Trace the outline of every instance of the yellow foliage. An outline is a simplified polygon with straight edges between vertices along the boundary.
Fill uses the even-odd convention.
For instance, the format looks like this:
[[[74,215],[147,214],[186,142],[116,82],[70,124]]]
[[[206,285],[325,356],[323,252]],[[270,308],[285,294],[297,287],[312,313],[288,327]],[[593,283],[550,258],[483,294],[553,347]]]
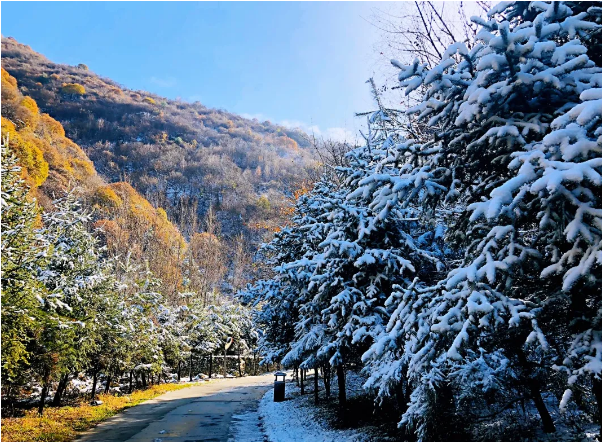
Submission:
[[[17,83],[16,79],[9,74],[4,68],[1,68],[1,77],[3,84],[5,81],[8,85],[14,87],[12,88],[17,88]],[[4,83],[2,86],[4,87]]]
[[[27,127],[28,126],[34,129],[37,124],[39,117],[39,110],[36,102],[30,97],[23,97],[20,103],[22,110],[20,117]]]
[[[1,83],[2,114],[7,115],[14,113],[14,109],[17,101],[20,96],[20,92],[18,90],[16,81],[3,67],[1,70],[2,74]]]
[[[78,83],[63,83],[61,90],[62,94],[78,95],[80,96],[85,94],[86,92],[84,86]]]
[[[1,119],[1,126],[2,138],[9,136],[9,145],[12,149],[19,160],[19,164],[23,167],[23,175],[26,180],[31,186],[36,187],[42,184],[48,176],[49,167],[43,156],[43,152],[37,144],[35,138],[32,133],[28,131],[21,133],[17,131],[15,125],[10,121],[3,117]]]
[[[256,203],[259,208],[263,210],[270,210],[271,208],[271,203],[267,197],[266,195],[262,195],[257,201],[257,203]]]
[[[80,172],[82,178],[86,178],[95,175],[95,169],[93,163],[87,159],[83,159],[75,158],[71,160],[72,165]]]
[[[40,122],[39,126],[42,126],[43,132],[47,137],[52,138],[65,138],[65,132],[63,127],[60,122],[57,121],[48,115],[43,113],[40,118]]]
[[[167,222],[168,220],[167,214],[165,210],[163,208],[159,208],[157,209],[157,213],[159,217],[159,218]]]
[[[113,207],[113,208],[121,206],[124,202],[122,200],[109,185],[100,187],[96,191],[94,196],[97,203],[104,207]]]
[[[60,75],[59,75],[55,73],[54,73],[50,75],[50,78],[54,80],[58,80],[60,79]]]
[[[156,102],[153,98],[149,97],[146,97],[142,100],[145,102],[149,104],[155,105],[156,103]]]
[[[133,392],[131,395],[121,396],[102,394],[97,397],[104,403],[98,406],[92,406],[83,401],[76,407],[68,406],[56,408],[46,408],[43,416],[39,417],[36,410],[30,410],[22,418],[2,418],[2,442],[40,442],[44,441],[67,442],[74,440],[78,432],[86,430],[127,408],[129,408],[167,392],[204,384],[195,383],[189,384],[169,384],[155,385],[145,390]]]

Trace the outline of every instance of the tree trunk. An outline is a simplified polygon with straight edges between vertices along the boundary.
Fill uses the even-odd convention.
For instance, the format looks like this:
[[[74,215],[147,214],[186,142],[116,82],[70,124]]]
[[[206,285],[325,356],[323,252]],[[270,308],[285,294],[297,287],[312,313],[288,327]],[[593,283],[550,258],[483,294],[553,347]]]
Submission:
[[[96,368],[94,369],[93,378],[93,382],[91,394],[91,402],[94,402],[96,393],[96,389],[98,377],[98,372],[99,372],[98,368]]]
[[[69,373],[65,373],[61,378],[57,387],[53,400],[52,405],[57,407],[61,405],[61,402],[62,396],[68,384],[69,378]]]
[[[147,387],[147,381],[146,376],[144,370],[142,373],[141,371],[141,377],[143,389]]]
[[[132,370],[130,370],[129,375],[129,393],[131,394],[133,390],[133,374]]]
[[[110,385],[112,380],[112,376],[110,374],[107,378],[104,394],[108,394],[110,390]]]
[[[304,393],[304,369],[300,369],[300,385],[301,395],[305,394]]]
[[[212,378],[213,366],[213,357],[212,352],[209,357],[209,376],[210,380]]]
[[[345,375],[344,368],[342,364],[337,366],[337,380],[338,384],[339,410],[339,415],[341,420],[345,419],[346,398],[346,394]]]
[[[226,359],[227,351],[228,350],[224,349],[224,353],[223,370],[223,376],[225,380],[227,373]]]
[[[540,392],[539,387],[535,381],[530,380],[528,386],[533,400],[539,413],[542,420],[543,428],[545,433],[555,433],[555,428],[554,423],[549,412],[546,407]]]
[[[45,401],[48,393],[49,385],[50,369],[46,367],[45,366],[42,381],[43,386],[42,389],[40,401],[38,408],[38,412],[40,416],[43,414],[44,407],[45,405]]]
[[[555,433],[555,428],[554,423],[552,418],[544,403],[537,381],[529,377],[528,376],[525,382],[529,390],[531,397],[534,402],[542,420],[544,433]],[[528,374],[531,369],[531,366],[523,350],[519,348],[518,355],[519,362]]]
[[[238,365],[239,377],[242,377],[241,362],[240,351],[240,347],[237,352],[238,358]]]
[[[602,379],[596,379],[594,376],[593,383],[592,392],[595,398],[597,403],[598,413],[598,422],[600,426],[600,433],[598,438],[602,441]]]
[[[192,382],[193,359],[192,352],[192,350],[190,355],[189,372],[189,381]]]
[[[317,405],[319,402],[319,397],[318,384],[319,378],[318,380],[319,374],[318,367],[314,367],[314,396],[315,404]]]
[[[328,399],[330,398],[331,388],[330,366],[325,366],[324,369],[324,382],[325,386],[326,398]]]
[[[178,368],[177,377],[179,383],[181,380],[181,361],[178,361]]]
[[[41,417],[43,414],[44,406],[48,391],[48,384],[46,380],[43,385],[39,404],[38,409],[38,413]]]
[[[407,410],[409,399],[409,394],[410,393],[406,394],[408,387],[404,388],[404,382],[399,382],[395,389],[395,396],[399,409],[404,412]]]
[[[13,387],[11,383],[5,383],[4,387],[5,387],[7,392],[6,395],[6,401],[7,401],[9,405],[8,410],[9,408],[9,415],[6,417],[14,417],[14,402]]]

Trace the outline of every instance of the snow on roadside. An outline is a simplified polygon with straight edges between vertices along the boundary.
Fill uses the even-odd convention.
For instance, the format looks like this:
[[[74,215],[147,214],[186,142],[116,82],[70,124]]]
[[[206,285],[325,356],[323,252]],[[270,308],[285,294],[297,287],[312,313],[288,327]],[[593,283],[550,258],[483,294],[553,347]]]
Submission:
[[[229,430],[228,442],[264,442],[265,438],[261,428],[262,426],[258,410],[252,410],[237,415],[233,415]]]
[[[269,442],[362,442],[370,439],[367,435],[357,430],[339,430],[328,428],[325,422],[315,414],[320,410],[312,406],[311,399],[312,395],[300,396],[298,387],[292,383],[286,383],[286,401],[277,403],[273,401],[273,390],[269,390],[263,397],[259,405],[259,413],[263,423],[263,427]]]

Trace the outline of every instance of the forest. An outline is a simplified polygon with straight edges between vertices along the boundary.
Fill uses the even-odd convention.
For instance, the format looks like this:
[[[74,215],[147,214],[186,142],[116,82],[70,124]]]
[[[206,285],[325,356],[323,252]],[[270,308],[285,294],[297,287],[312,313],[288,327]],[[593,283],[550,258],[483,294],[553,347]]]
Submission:
[[[34,403],[41,415],[52,391],[52,405],[60,406],[67,392],[70,400],[86,393],[93,401],[102,384],[104,393],[140,388],[189,375],[198,377],[200,358],[208,358],[230,338],[237,340],[231,351],[241,354],[253,349],[258,336],[249,310],[213,290],[226,269],[223,261],[219,271],[214,270],[221,249],[215,216],[208,217],[210,231],[194,234],[189,244],[168,219],[165,210],[154,207],[126,183],[107,184],[96,172],[93,164],[79,147],[66,137],[61,124],[39,110],[34,100],[21,94],[14,78],[2,69],[2,379],[3,413],[16,414]],[[198,267],[195,260],[203,260],[203,267]],[[208,258],[210,254],[214,260],[213,268]]]
[[[391,61],[398,71],[398,86],[410,102],[408,108],[392,109],[384,106],[375,87],[378,109],[370,115],[364,145],[348,152],[343,165],[337,165],[297,201],[292,224],[278,233],[263,249],[274,273],[241,293],[244,300],[260,309],[256,319],[264,333],[259,342],[267,361],[280,361],[303,378],[308,369],[322,374],[327,398],[330,378],[337,374],[339,418],[352,411],[345,397],[345,374],[356,371],[365,376],[364,390],[373,400],[373,415],[398,422],[398,440],[447,441],[597,440],[602,416],[602,69],[600,61],[602,7],[588,2],[504,2],[488,10],[486,18],[472,17],[476,29],[473,40],[451,42],[443,48],[426,34],[412,62]],[[350,419],[362,419],[367,410],[363,404]]]
[[[602,8],[595,2],[503,2],[468,20],[460,9],[460,31],[451,30],[435,3],[416,2],[411,29],[390,28],[390,33],[406,35],[394,48],[395,85],[384,87],[369,79],[376,110],[357,114],[368,121],[360,145],[314,140],[299,131],[125,88],[90,72],[86,66],[57,65],[11,38],[2,38],[2,396],[3,430],[6,416],[43,415],[48,406],[96,401],[101,391],[119,397],[153,385],[222,376],[244,376],[277,367],[290,370],[303,395],[312,370],[315,406],[337,408],[337,425],[343,429],[370,420],[385,423],[386,440],[421,441],[599,441],[602,421]],[[362,379],[360,396],[347,397],[351,379]],[[226,367],[226,352],[235,363]]]

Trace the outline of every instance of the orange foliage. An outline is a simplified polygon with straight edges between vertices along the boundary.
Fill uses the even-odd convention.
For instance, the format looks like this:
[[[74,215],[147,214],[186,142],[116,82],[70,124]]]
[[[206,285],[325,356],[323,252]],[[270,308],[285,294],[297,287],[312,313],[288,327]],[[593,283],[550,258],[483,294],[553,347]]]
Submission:
[[[134,259],[148,262],[155,275],[163,280],[168,295],[176,295],[182,281],[181,264],[186,248],[186,242],[176,227],[170,222],[164,209],[156,209],[127,183],[106,184],[97,176],[94,165],[78,145],[66,137],[64,129],[60,123],[46,114],[40,114],[36,101],[19,93],[15,79],[2,68],[2,114],[8,117],[2,116],[2,136],[8,135],[10,145],[17,156],[23,172],[23,177],[44,201],[50,202],[63,191],[76,186],[83,188],[83,194],[103,217],[94,226],[101,228],[109,249],[124,255],[131,251]],[[52,178],[47,186],[40,188],[50,174]]]
[[[36,187],[42,184],[48,176],[49,167],[47,162],[44,160],[43,153],[30,132],[19,133],[14,124],[3,116],[1,119],[1,130],[3,139],[8,136],[10,146],[16,155],[23,169],[23,176],[30,186]]]
[[[115,226],[106,225],[108,232],[106,236],[107,244],[114,252],[124,254],[131,252],[133,259],[140,259],[144,257],[148,260],[151,271],[158,277],[162,279],[169,292],[166,294],[175,296],[180,287],[182,278],[180,265],[186,250],[186,242],[176,227],[168,220],[166,212],[162,208],[156,209],[128,183],[120,182],[107,185],[123,203],[117,210],[111,210],[117,226],[124,226],[119,229]],[[152,234],[152,241],[148,240],[148,233]]]
[[[96,172],[93,163],[88,159],[83,159],[75,158],[70,161],[74,167],[79,173],[78,179],[82,180],[91,176],[95,175]]]
[[[17,83],[16,79],[9,74],[4,68],[1,68],[1,77],[3,84],[5,81],[8,85],[14,87],[12,88],[17,88]]]
[[[63,127],[60,122],[57,121],[48,115],[46,114],[42,114],[40,120],[44,132],[48,134],[46,135],[51,138],[65,138],[65,132]]]

